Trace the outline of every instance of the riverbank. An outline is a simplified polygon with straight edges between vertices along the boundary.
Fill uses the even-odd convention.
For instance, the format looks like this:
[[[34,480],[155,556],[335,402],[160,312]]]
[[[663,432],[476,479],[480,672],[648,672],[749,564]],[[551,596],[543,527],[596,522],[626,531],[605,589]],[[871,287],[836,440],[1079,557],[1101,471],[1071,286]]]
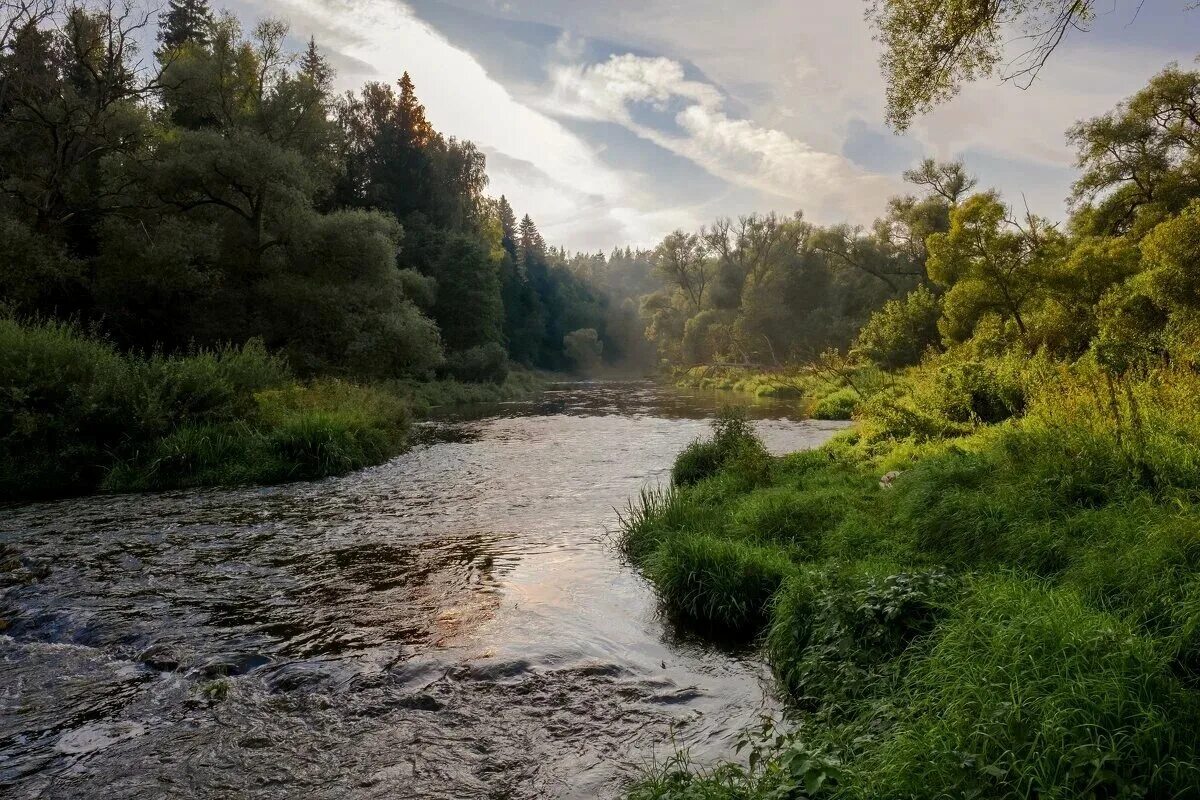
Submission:
[[[511,371],[502,383],[467,383],[455,380],[397,381],[368,385],[333,378],[299,381],[281,359],[256,343],[186,356],[132,356],[61,323],[23,324],[0,319],[0,481],[0,500],[36,499],[104,491],[130,491],[216,485],[268,484],[342,474],[384,461],[406,448],[413,421],[438,405],[511,399],[535,391],[543,381],[529,371]]]
[[[1089,367],[1005,359],[933,365],[863,406],[857,427],[818,450],[771,458],[737,417],[725,418],[710,442],[691,446],[677,459],[671,489],[644,495],[625,517],[623,548],[657,586],[665,611],[710,636],[759,642],[795,717],[792,724],[747,737],[757,755],[749,761],[694,770],[681,754],[632,789],[633,798],[898,797],[1183,797],[1200,792],[1200,691],[1200,469],[1200,378],[1184,368],[1112,379]]]
[[[848,374],[820,373],[811,367],[787,366],[771,370],[731,366],[696,366],[674,369],[672,379],[677,387],[709,390],[732,391],[773,400],[795,401],[802,406],[807,416],[821,420],[850,420],[861,403],[880,388],[885,376],[879,369],[858,366]]]

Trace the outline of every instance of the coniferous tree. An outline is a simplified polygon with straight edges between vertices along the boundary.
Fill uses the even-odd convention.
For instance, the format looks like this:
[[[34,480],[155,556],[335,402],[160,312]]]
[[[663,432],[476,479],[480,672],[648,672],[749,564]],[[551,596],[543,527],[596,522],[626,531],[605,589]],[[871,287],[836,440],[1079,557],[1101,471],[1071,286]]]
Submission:
[[[317,47],[314,37],[310,37],[307,47],[299,62],[299,75],[309,81],[313,87],[326,92],[331,89],[334,72],[327,60]]]
[[[546,245],[544,240],[531,217],[527,214],[522,218],[519,228],[517,243],[518,249],[518,259],[522,266],[528,268],[531,262],[544,260],[545,256]]]
[[[210,44],[210,31],[214,20],[207,0],[169,0],[167,11],[161,15],[158,36],[163,51],[169,51],[188,43],[206,47]]]
[[[497,204],[497,208],[501,230],[501,241],[502,245],[512,258],[516,259],[517,231],[517,224],[515,214],[505,195],[501,195]]]

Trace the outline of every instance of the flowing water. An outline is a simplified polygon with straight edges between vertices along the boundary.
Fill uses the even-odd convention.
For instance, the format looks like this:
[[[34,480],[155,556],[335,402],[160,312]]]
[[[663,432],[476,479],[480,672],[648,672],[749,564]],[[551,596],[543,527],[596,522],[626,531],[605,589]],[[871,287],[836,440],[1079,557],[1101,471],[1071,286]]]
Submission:
[[[96,497],[0,509],[0,538],[8,561],[0,624],[0,795],[16,798],[438,798],[613,797],[646,764],[685,746],[700,760],[727,755],[734,733],[772,705],[763,666],[752,654],[723,652],[680,634],[658,615],[653,591],[614,547],[617,512],[642,487],[664,481],[674,454],[705,429],[720,399],[713,393],[687,393],[646,382],[559,384],[536,399],[427,425],[424,444],[383,465],[336,479],[269,487]],[[786,407],[752,406],[762,437],[775,452],[816,446],[839,425],[789,419]]]

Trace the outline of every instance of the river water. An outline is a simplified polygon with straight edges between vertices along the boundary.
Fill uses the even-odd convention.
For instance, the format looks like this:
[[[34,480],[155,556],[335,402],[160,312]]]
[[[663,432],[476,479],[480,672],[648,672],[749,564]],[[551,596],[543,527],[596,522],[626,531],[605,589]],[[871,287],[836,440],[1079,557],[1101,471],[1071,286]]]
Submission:
[[[722,397],[710,392],[685,392],[646,382],[558,384],[536,398],[425,425],[425,442],[384,465],[332,480],[268,487],[100,497],[0,508],[0,537],[9,561],[0,617],[0,795],[17,798],[583,798],[612,797],[647,764],[686,746],[699,761],[728,754],[733,734],[773,706],[764,668],[752,653],[723,652],[686,637],[658,615],[652,589],[614,548],[617,512],[642,487],[665,481],[674,454],[705,430]],[[783,406],[753,405],[759,431],[774,452],[794,450],[823,443],[840,425],[791,419]]]

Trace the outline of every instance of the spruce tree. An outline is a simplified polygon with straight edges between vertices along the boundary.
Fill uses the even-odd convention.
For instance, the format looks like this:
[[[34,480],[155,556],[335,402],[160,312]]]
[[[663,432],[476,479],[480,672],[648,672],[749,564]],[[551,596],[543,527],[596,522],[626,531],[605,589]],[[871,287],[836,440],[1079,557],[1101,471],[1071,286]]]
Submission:
[[[532,260],[543,260],[545,256],[545,242],[531,217],[526,213],[520,224],[518,242],[520,261],[525,266]]]
[[[162,51],[169,51],[189,43],[207,47],[210,41],[210,31],[214,20],[207,0],[169,0],[167,11],[160,16],[160,25],[158,36]]]
[[[517,224],[514,211],[504,195],[500,196],[498,204],[498,212],[502,236],[502,246],[515,256],[515,251],[517,240]]]
[[[414,85],[408,73],[404,72],[398,83],[400,90],[400,96],[395,109],[396,120],[404,137],[411,146],[419,148],[426,146],[435,137],[435,131],[426,118],[424,106],[417,99]]]
[[[299,74],[310,81],[313,86],[327,92],[331,88],[334,73],[332,68],[324,56],[319,50],[315,42],[315,37],[311,37],[307,47],[299,62]]]

